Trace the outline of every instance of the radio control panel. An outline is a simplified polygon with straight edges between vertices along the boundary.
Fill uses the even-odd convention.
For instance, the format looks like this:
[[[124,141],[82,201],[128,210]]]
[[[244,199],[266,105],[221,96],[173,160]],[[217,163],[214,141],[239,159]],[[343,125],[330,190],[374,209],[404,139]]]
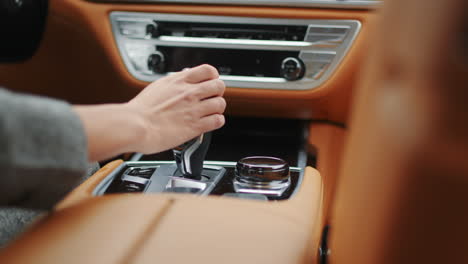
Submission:
[[[361,22],[353,20],[319,20],[254,18],[238,17],[146,13],[125,12],[112,12],[110,18],[115,39],[125,65],[132,76],[139,80],[150,82],[176,71],[206,63],[215,66],[228,87],[295,90],[308,90],[318,87],[330,77],[345,56],[360,30]]]

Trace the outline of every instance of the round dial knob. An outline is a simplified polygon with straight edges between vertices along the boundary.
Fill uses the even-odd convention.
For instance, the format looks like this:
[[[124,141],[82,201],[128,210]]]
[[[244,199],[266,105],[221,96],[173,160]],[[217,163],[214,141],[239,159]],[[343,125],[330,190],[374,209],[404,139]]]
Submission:
[[[281,64],[281,76],[283,77],[287,80],[292,81],[300,79],[304,76],[305,71],[305,67],[303,63],[300,59],[293,57],[288,57],[283,60]]]
[[[149,56],[147,61],[148,69],[154,72],[155,73],[165,73],[166,64],[165,61],[165,57],[161,52],[157,51],[155,52]]]
[[[279,158],[272,157],[258,156],[248,157],[239,160],[236,166],[236,176],[240,179],[245,182],[257,183],[268,182],[283,182],[289,180],[289,167],[287,163],[283,160]]]
[[[158,24],[156,23],[152,24],[148,24],[146,27],[146,34],[147,38],[157,38],[161,35],[160,30],[160,28]]]

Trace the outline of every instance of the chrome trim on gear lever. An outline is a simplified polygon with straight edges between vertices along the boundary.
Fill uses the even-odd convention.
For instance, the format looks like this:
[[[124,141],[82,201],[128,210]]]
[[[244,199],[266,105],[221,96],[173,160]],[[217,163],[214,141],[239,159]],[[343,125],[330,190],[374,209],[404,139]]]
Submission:
[[[193,154],[203,142],[204,134],[201,134],[201,135],[177,147],[173,149],[174,156],[179,169],[183,175],[192,175],[192,167],[190,161],[190,159]],[[188,148],[185,147],[188,146]]]
[[[181,174],[180,176],[197,180],[201,180],[201,174],[203,170],[203,162],[207,153],[209,145],[211,141],[211,132],[207,132],[173,149],[174,156],[178,169]]]

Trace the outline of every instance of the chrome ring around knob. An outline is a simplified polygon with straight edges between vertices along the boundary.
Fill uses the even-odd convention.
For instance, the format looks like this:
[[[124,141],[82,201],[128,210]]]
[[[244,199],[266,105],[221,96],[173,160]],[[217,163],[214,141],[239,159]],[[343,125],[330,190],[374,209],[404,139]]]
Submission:
[[[289,81],[295,81],[300,79],[304,76],[305,70],[305,66],[303,62],[299,58],[291,57],[287,57],[282,61],[280,71],[282,77]]]
[[[280,196],[290,186],[289,166],[285,161],[279,158],[262,156],[253,156],[251,157],[247,157],[239,160],[236,166],[236,174],[234,180],[234,187],[237,192],[252,193],[259,193],[267,195]]]
[[[287,163],[283,160],[279,158],[262,156],[254,156],[252,157],[247,157],[239,160],[236,166],[236,175],[241,177],[245,177],[252,178],[252,180],[265,181],[283,181],[289,179],[289,167]]]
[[[148,57],[147,61],[147,65],[149,70],[155,73],[159,73],[160,74],[165,73],[166,67],[166,61],[165,57],[163,53],[159,51],[155,51]]]

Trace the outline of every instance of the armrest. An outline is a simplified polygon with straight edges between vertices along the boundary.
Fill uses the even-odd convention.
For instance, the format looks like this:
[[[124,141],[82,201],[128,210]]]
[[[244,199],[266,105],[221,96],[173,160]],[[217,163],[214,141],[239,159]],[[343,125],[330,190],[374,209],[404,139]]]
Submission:
[[[96,177],[104,177],[107,165],[99,172],[67,197],[54,212],[37,223],[26,233],[0,253],[0,263],[98,263],[102,264],[127,263],[220,263],[238,263],[247,259],[252,263],[309,263],[314,260],[317,254],[321,227],[322,185],[320,174],[313,168],[307,168],[300,191],[290,200],[278,202],[268,202],[212,196],[208,197],[174,194],[143,195],[137,194],[110,195],[98,197],[85,196],[97,182]]]

